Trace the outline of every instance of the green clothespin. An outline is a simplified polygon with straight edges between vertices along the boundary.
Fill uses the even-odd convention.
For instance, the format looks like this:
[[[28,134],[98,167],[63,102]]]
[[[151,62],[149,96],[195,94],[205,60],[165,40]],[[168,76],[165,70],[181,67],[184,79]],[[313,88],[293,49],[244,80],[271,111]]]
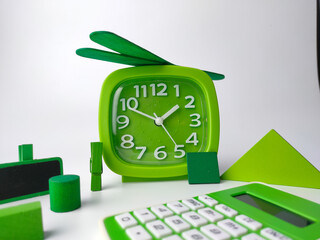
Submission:
[[[111,52],[92,48],[83,48],[77,49],[76,54],[83,57],[105,61],[123,64],[135,66],[158,65],[175,65],[158,56],[143,48],[111,32],[105,31],[97,31],[90,34],[90,39],[94,42],[105,47],[114,51],[115,52]],[[224,75],[217,73],[207,71],[203,71],[207,73],[212,80],[220,80],[224,79]]]
[[[90,162],[91,182],[91,191],[101,191],[101,175],[103,171],[102,162],[102,152],[103,146],[102,142],[91,142],[91,155]]]
[[[18,146],[19,150],[19,160],[20,162],[33,160],[33,145],[31,144],[23,144]]]

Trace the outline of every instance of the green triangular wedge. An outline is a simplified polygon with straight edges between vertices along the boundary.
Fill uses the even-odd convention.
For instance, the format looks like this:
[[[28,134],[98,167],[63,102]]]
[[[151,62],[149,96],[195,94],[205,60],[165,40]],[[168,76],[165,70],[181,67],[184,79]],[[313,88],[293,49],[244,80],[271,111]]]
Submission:
[[[271,184],[292,186],[314,188],[320,188],[320,172],[306,159],[283,138],[274,130],[272,130],[257,143],[222,175],[221,179],[227,180],[246,181],[257,181]]]

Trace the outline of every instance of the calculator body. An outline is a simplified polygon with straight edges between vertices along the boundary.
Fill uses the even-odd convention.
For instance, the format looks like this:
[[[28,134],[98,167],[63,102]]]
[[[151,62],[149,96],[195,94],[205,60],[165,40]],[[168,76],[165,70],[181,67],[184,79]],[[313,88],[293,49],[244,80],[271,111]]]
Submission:
[[[228,216],[223,212],[219,212],[224,218],[224,220],[220,219],[221,224],[225,221],[230,221],[236,223],[236,225],[244,228],[247,232],[241,236],[234,235],[223,228],[223,232],[227,232],[229,236],[223,239],[281,239],[285,240],[289,239],[300,240],[315,240],[320,239],[320,205],[316,203],[264,185],[256,183],[246,185],[203,195],[216,200],[219,204],[210,206],[202,201],[202,208],[211,208],[217,210],[217,205],[224,205],[236,212],[236,215]],[[184,231],[175,232],[175,230],[169,227],[172,232],[170,236],[158,237],[153,234],[147,227],[147,223],[143,223],[135,217],[135,211],[127,213],[131,214],[133,218],[137,220],[137,225],[141,225],[151,237],[145,239],[215,239],[214,236],[204,234],[203,231],[207,225],[216,226],[220,225],[219,221],[207,221],[207,223],[200,226],[196,226],[191,224],[189,228]],[[116,219],[116,216],[111,216],[103,219],[103,226],[110,240],[114,240],[118,239],[127,240],[131,240],[136,238],[128,236],[128,230],[120,226]],[[239,215],[248,217],[261,225],[254,230],[238,221]],[[189,238],[184,232],[199,231],[199,237]],[[159,220],[166,224],[167,221],[156,216],[155,220]],[[201,202],[201,197],[194,197],[194,201]],[[189,209],[195,213],[200,213],[200,210]],[[247,235],[257,236],[257,238],[246,238]],[[173,214],[183,217],[183,214]],[[161,206],[169,206],[167,203]],[[145,208],[151,211],[152,208]],[[175,237],[169,238],[174,235]]]

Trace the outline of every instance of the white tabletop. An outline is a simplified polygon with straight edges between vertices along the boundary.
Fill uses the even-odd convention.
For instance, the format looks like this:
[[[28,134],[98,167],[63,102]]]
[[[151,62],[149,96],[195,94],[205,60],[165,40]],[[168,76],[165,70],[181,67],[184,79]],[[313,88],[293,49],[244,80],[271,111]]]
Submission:
[[[81,194],[82,204],[81,208],[70,212],[62,213],[55,213],[50,210],[50,206],[49,195],[37,197],[1,205],[0,208],[7,207],[29,202],[40,201],[42,206],[42,210],[45,239],[55,240],[74,239],[94,239],[92,240],[104,239],[100,224],[102,219],[108,216],[127,211],[167,202],[195,196],[247,184],[246,182],[228,181],[223,181],[218,184],[201,184],[189,185],[187,180],[180,181],[160,182],[126,183],[121,183],[121,177],[105,169],[102,179],[102,191],[95,192],[91,192],[90,187],[90,173],[84,173],[80,175],[81,183]],[[269,185],[273,187],[318,203],[320,204],[320,189],[303,188],[275,185]]]

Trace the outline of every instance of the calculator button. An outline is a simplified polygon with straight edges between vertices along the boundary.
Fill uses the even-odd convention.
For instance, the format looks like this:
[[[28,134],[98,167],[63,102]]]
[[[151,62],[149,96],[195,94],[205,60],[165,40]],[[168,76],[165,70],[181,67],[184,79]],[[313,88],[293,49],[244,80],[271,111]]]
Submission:
[[[229,240],[231,236],[227,233],[218,227],[212,224],[210,224],[205,226],[204,226],[200,228],[201,231],[209,237],[214,240]]]
[[[136,217],[143,223],[145,223],[156,219],[156,217],[147,209],[139,209],[141,210],[137,210],[133,212]]]
[[[200,202],[192,198],[188,199],[186,199],[182,200],[183,205],[184,204],[193,210],[195,210],[205,207],[203,206],[205,205]]]
[[[214,199],[206,195],[202,195],[198,197],[199,200],[207,205],[211,207],[217,204],[219,204],[217,203],[219,202]]]
[[[115,217],[115,219],[119,224],[122,228],[127,228],[132,226],[137,225],[137,222],[135,218],[129,213],[126,213],[119,215]]]
[[[155,206],[151,207],[151,211],[155,213],[159,218],[163,218],[173,215],[173,212],[163,205],[157,205],[159,206]]]
[[[167,205],[168,209],[169,208],[175,212],[175,213],[180,214],[184,212],[186,212],[190,210],[190,208],[189,208],[183,204],[178,201],[173,202],[169,203]]]
[[[247,233],[247,229],[243,227],[235,222],[229,219],[225,219],[217,223],[217,225],[229,233],[234,237],[237,237],[242,235],[246,233]]]
[[[261,235],[271,240],[290,240],[292,239],[288,237],[270,228],[266,228],[260,231]]]
[[[215,208],[218,211],[229,217],[233,217],[239,213],[235,210],[223,204],[218,204],[220,205],[216,205]]]
[[[206,219],[202,217],[198,214],[194,212],[189,212],[182,214],[182,217],[191,224],[195,227],[198,227],[207,223],[207,220]]]
[[[162,238],[163,237],[171,234],[172,232],[172,230],[166,225],[161,221],[159,220],[155,220],[157,221],[150,222],[146,224],[146,226],[151,232],[153,234],[158,238]]]
[[[210,208],[202,208],[204,209],[200,209],[199,208],[198,213],[207,219],[211,222],[215,222],[223,219],[224,218],[223,215],[215,211]]]
[[[261,228],[262,226],[263,225],[259,222],[253,219],[248,217],[248,216],[243,215],[240,215],[236,216],[235,220],[240,223],[249,228],[252,230],[256,231],[257,230]]]
[[[162,239],[163,240],[184,240],[182,238],[177,235],[173,235]]]
[[[193,229],[182,233],[182,237],[187,240],[209,240],[209,239],[205,237],[202,233],[195,229]]]
[[[258,235],[254,233],[250,233],[252,234],[249,234],[245,236],[242,237],[241,240],[265,240],[265,239]]]
[[[129,228],[126,231],[127,235],[129,236],[131,240],[151,240],[152,238],[152,236],[141,226],[137,226]]]
[[[172,217],[165,218],[165,223],[166,223],[177,232],[181,232],[190,228],[191,226],[181,218],[178,216],[170,216]]]

